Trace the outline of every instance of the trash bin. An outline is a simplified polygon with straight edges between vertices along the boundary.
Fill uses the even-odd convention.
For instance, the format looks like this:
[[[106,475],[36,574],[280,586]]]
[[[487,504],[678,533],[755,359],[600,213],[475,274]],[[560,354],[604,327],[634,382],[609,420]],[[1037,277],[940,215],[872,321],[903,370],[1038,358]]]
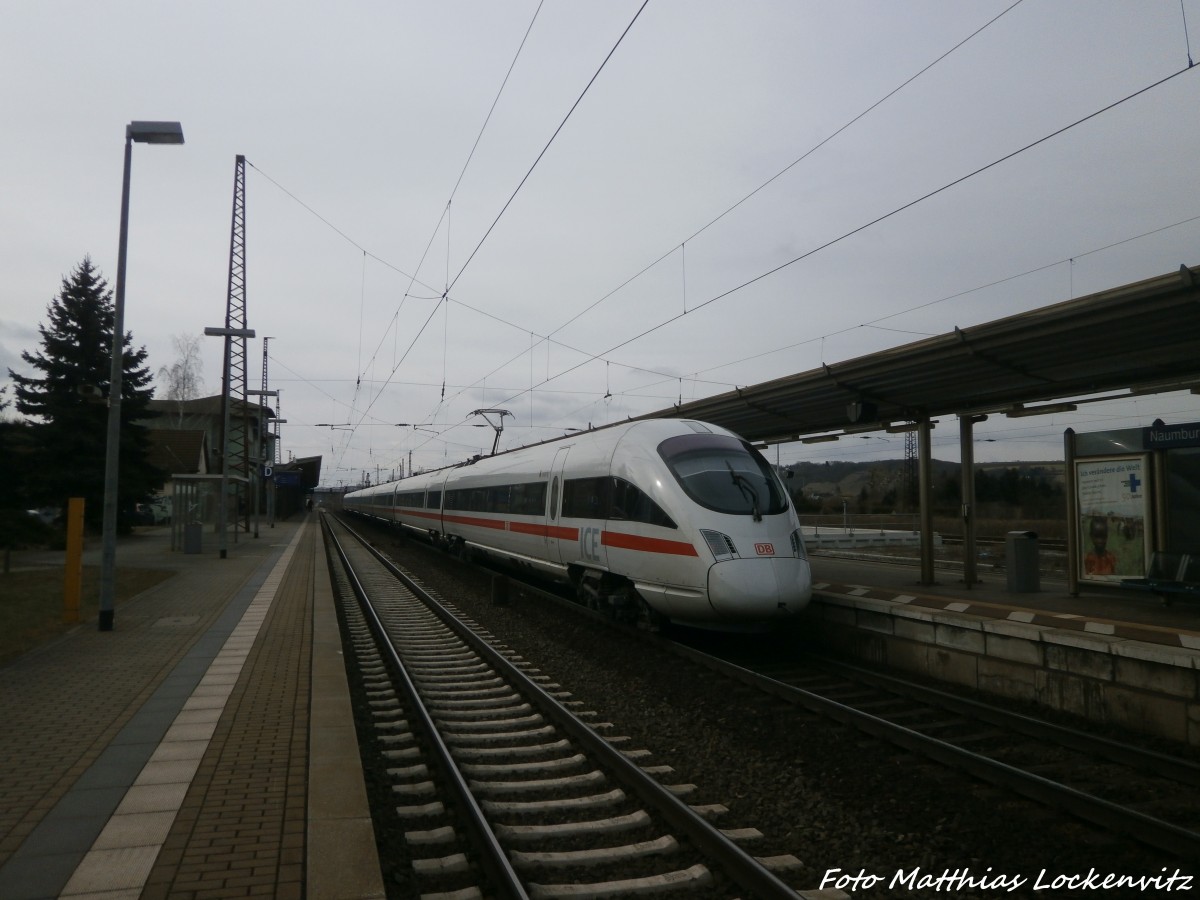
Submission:
[[[183,544],[183,550],[185,554],[198,554],[202,552],[201,548],[202,538],[202,523],[187,523],[184,525]]]
[[[1039,560],[1039,549],[1037,533],[1029,531],[1009,531],[1006,540],[1006,566],[1008,591],[1021,593],[1036,592],[1040,591]]]

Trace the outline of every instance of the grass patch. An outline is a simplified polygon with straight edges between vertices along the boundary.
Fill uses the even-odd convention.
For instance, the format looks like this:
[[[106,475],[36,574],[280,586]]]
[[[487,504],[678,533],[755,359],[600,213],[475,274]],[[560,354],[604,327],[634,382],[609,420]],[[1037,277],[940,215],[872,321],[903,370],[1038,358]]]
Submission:
[[[5,663],[70,630],[77,625],[63,623],[63,571],[57,567],[41,570],[24,570],[0,575],[0,665]],[[114,604],[118,607],[122,603],[172,576],[172,571],[155,569],[119,568],[116,573]],[[100,567],[84,566],[79,620],[83,623],[95,620],[98,614]]]

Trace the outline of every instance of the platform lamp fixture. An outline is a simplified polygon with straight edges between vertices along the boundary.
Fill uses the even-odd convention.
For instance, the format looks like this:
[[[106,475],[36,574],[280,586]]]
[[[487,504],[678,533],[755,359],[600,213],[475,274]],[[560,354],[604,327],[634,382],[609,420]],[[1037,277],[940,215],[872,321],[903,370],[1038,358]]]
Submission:
[[[182,129],[180,122],[134,121],[126,125],[117,272],[116,277],[106,447],[102,535],[102,551],[99,605],[99,631],[112,631],[114,624],[114,610],[120,423],[123,372],[124,304],[131,163],[131,146],[133,142],[157,144],[184,144]]]

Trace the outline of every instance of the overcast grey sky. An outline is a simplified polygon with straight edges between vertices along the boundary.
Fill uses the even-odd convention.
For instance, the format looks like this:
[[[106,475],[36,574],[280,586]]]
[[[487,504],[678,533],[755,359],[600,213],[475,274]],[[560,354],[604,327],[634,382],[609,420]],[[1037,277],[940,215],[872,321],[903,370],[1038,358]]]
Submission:
[[[270,387],[281,391],[284,454],[324,456],[324,483],[355,482],[361,473],[454,462],[490,446],[492,434],[468,414],[481,406],[510,409],[502,444],[509,447],[868,353],[1200,263],[1200,66],[827,248],[811,252],[1061,128],[1185,69],[1200,53],[1200,0],[939,2],[756,0],[559,0],[412,2],[19,2],[4,0],[0,60],[4,108],[0,375],[21,367],[61,281],[86,254],[115,285],[124,124],[132,120],[180,120],[184,147],[134,145],[126,323],[156,369],[174,362],[171,338],[224,323],[235,155],[247,156],[247,324],[270,342]],[[977,427],[979,460],[1061,458],[1062,432],[1200,419],[1196,396],[1177,394]],[[781,447],[780,461],[902,455],[902,438]],[[205,388],[220,391],[221,341],[203,337]],[[957,458],[957,429],[950,420],[934,431],[937,457]],[[262,341],[249,345],[250,387],[260,386]]]

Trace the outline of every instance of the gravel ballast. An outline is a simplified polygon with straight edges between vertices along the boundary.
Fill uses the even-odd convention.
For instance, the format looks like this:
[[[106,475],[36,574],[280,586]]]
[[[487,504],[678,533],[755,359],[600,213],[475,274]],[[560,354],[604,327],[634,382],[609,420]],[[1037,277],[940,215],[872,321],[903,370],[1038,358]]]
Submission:
[[[757,857],[793,854],[803,865],[783,878],[798,888],[841,887],[856,897],[1117,897],[1188,896],[1181,878],[1197,869],[1122,838],[1107,834],[876,741],[853,730],[797,710],[610,629],[513,590],[506,606],[491,603],[491,573],[470,567],[395,532],[369,530],[374,543],[400,565],[539,668],[631,740],[627,747],[651,750],[647,764],[673,766],[672,782],[693,782],[699,789],[687,799],[692,804],[722,803],[730,810],[720,821],[721,828],[758,828],[765,837],[750,848]],[[1114,887],[1117,875],[1153,880],[1138,886]],[[1200,881],[1191,879],[1190,891],[1200,893]]]

